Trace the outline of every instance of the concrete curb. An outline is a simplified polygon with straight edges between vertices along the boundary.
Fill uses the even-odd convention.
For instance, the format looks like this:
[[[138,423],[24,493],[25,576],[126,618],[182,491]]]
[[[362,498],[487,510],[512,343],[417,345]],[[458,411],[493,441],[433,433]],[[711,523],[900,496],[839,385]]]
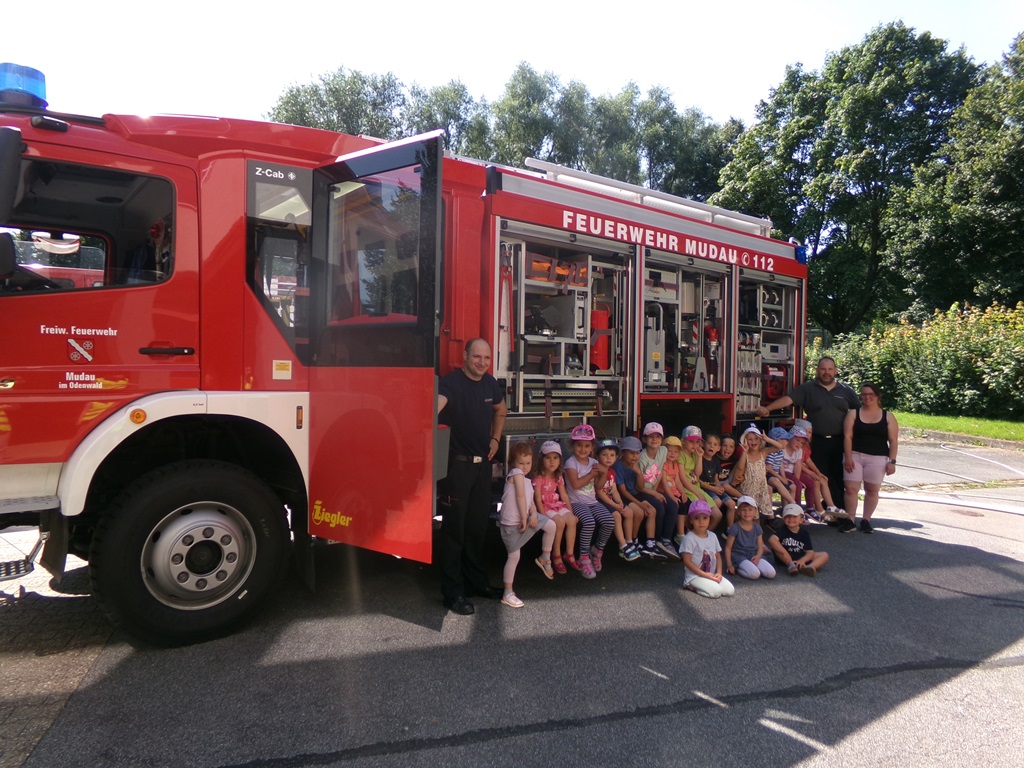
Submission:
[[[1024,451],[1024,442],[998,439],[944,432],[939,432],[928,430],[922,430],[906,428],[899,428],[900,439],[922,439],[978,446],[981,445],[1008,450]]]

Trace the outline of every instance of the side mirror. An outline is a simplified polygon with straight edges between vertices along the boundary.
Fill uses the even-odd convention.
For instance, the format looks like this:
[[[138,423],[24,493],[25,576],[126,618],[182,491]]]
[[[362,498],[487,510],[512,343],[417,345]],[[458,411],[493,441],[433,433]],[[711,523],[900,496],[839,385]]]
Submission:
[[[22,146],[22,138],[19,130],[9,127],[0,127],[0,223],[8,221],[13,209],[20,179]]]

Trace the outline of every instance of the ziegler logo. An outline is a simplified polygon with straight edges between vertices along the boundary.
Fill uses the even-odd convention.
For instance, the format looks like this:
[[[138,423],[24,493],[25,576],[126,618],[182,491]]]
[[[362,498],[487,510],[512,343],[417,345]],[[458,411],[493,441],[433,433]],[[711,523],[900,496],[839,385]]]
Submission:
[[[339,512],[328,513],[323,507],[321,500],[317,500],[314,504],[312,518],[313,522],[318,525],[325,524],[332,528],[339,526],[348,527],[352,521],[352,517],[343,515]]]

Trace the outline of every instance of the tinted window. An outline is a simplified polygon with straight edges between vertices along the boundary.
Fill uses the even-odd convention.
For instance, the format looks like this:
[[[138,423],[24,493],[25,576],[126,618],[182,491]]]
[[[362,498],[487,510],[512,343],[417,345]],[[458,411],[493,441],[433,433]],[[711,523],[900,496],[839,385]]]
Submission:
[[[0,222],[0,227],[14,236],[18,264],[13,274],[0,277],[0,292],[8,295],[29,292],[86,289],[156,283],[167,279],[173,271],[173,187],[168,180],[96,167],[41,161],[23,161],[19,189],[9,221]]]

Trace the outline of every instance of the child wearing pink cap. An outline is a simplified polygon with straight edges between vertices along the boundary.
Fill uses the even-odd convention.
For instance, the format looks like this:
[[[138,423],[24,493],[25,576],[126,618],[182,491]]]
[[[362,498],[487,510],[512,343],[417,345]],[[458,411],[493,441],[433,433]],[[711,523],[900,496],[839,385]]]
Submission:
[[[596,489],[603,484],[605,477],[604,467],[592,456],[596,436],[593,427],[582,423],[573,429],[571,435],[573,454],[565,463],[565,478],[572,511],[579,521],[580,569],[584,578],[593,579],[602,568],[603,552],[614,526],[613,513],[596,499]]]
[[[709,532],[711,520],[711,508],[702,498],[690,503],[688,514],[691,530],[684,536],[680,551],[685,568],[683,588],[705,597],[714,598],[733,595],[736,589],[722,574],[723,566],[721,545],[717,536]]]

